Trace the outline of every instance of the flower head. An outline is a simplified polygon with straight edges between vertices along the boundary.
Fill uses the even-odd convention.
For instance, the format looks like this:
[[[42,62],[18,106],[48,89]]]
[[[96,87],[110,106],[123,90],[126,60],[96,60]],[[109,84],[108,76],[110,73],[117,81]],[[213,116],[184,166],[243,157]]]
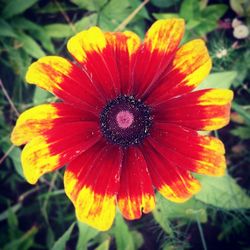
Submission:
[[[223,143],[218,139],[210,136],[202,136],[196,131],[217,129],[226,125],[229,121],[230,104],[233,95],[230,90],[210,89],[194,91],[198,84],[208,75],[211,68],[211,60],[203,40],[198,39],[179,46],[184,32],[184,22],[181,18],[156,21],[148,31],[143,42],[133,32],[103,32],[97,27],[78,33],[69,40],[67,47],[76,62],[72,62],[60,57],[52,56],[43,57],[29,67],[26,77],[28,83],[34,84],[56,95],[62,101],[54,103],[41,105],[25,111],[18,119],[11,138],[15,145],[25,144],[21,158],[25,177],[30,184],[36,183],[40,176],[66,165],[64,179],[65,191],[75,206],[77,218],[100,230],[108,230],[113,223],[117,205],[125,218],[132,219],[140,218],[143,213],[148,213],[155,208],[154,187],[166,198],[175,202],[184,202],[200,190],[200,183],[192,176],[191,172],[215,176],[223,175],[226,168]]]

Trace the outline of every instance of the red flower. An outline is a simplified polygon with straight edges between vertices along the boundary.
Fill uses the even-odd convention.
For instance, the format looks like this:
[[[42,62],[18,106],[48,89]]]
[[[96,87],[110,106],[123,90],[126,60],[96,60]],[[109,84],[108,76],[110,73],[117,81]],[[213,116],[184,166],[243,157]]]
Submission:
[[[166,198],[175,202],[184,202],[200,190],[200,183],[192,177],[191,172],[215,176],[223,175],[226,167],[224,153],[224,147],[221,141],[211,136],[201,136],[195,130],[213,130],[225,126],[229,121],[230,104],[233,95],[230,90],[212,89],[193,91],[208,74],[211,68],[211,61],[203,40],[194,40],[179,47],[184,31],[184,22],[181,18],[156,21],[147,32],[144,42],[140,43],[138,36],[131,32],[102,32],[97,26],[81,32],[70,39],[67,45],[69,51],[78,63],[73,63],[61,57],[49,56],[42,58],[30,66],[26,76],[27,81],[49,91],[60,98],[62,102],[41,105],[25,111],[19,118],[12,134],[12,142],[16,145],[27,144],[23,150],[21,158],[25,177],[32,184],[36,183],[40,176],[68,164],[64,176],[64,181],[66,193],[75,205],[77,218],[100,230],[108,230],[112,224],[116,210],[116,202],[124,217],[128,219],[141,218],[142,212],[149,213],[155,206],[153,186]]]

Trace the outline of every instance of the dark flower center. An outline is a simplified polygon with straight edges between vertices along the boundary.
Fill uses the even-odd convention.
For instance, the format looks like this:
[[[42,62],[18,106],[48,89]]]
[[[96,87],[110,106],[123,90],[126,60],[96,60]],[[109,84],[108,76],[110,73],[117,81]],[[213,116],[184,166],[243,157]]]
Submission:
[[[119,145],[125,147],[132,145],[141,143],[145,137],[149,135],[149,130],[152,124],[152,120],[151,113],[149,107],[144,104],[138,98],[138,100],[131,96],[122,95],[111,101],[107,104],[103,110],[100,115],[100,119],[101,129],[104,136],[111,142]]]

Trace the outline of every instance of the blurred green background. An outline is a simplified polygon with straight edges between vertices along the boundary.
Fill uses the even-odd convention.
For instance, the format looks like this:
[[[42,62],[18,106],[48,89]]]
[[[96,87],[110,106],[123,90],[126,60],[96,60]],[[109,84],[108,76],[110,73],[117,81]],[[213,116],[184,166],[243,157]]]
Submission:
[[[6,250],[47,249],[59,250],[64,249],[96,249],[100,250],[111,249],[126,250],[141,249],[162,249],[166,250],[197,249],[250,249],[250,196],[250,152],[249,147],[250,143],[250,39],[249,35],[250,15],[250,2],[246,0],[153,0],[149,1],[129,0],[74,0],[68,1],[50,0],[0,0],[0,155],[0,249]],[[129,222],[125,221],[118,212],[114,225],[110,231],[101,233],[83,224],[76,222],[73,206],[65,195],[62,181],[64,169],[42,177],[36,186],[29,185],[23,177],[20,161],[20,148],[12,146],[9,137],[18,115],[28,108],[38,104],[54,101],[54,97],[45,91],[25,83],[24,77],[28,66],[36,59],[46,55],[58,55],[70,58],[65,46],[68,39],[76,33],[96,24],[105,30],[114,31],[131,30],[143,37],[148,27],[157,19],[174,17],[179,16],[186,20],[186,32],[183,42],[199,37],[203,38],[206,42],[213,61],[213,68],[210,75],[198,88],[231,88],[235,92],[230,125],[220,130],[211,133],[224,141],[227,153],[228,173],[225,177],[216,178],[197,176],[203,185],[202,191],[186,203],[180,204],[172,203],[157,195],[157,207],[152,214],[146,215],[140,220]]]

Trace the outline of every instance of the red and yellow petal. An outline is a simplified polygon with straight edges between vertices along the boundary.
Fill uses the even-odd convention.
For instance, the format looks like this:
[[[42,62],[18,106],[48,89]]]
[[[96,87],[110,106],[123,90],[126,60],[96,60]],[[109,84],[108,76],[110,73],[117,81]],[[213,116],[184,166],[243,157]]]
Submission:
[[[233,93],[231,90],[215,89],[208,89],[194,92],[179,96],[175,98],[169,100],[159,105],[155,109],[155,120],[159,122],[175,124],[183,126],[189,128],[197,130],[213,130],[221,128],[229,123],[231,102],[233,97]]]
[[[153,184],[162,195],[166,198],[174,202],[180,203],[184,202],[190,198],[200,190],[201,186],[199,182],[187,171],[177,167],[177,166],[169,161],[160,154],[156,149],[152,147],[150,143],[146,142],[143,147],[142,151],[147,162],[148,168]]]
[[[44,89],[49,91],[57,96],[61,99],[72,104],[76,104],[81,107],[81,106],[86,107],[90,110],[96,111],[103,103],[98,95],[98,93],[93,85],[92,80],[83,70],[79,68],[75,65],[67,60],[61,57],[55,56],[46,56],[33,63],[29,68],[26,75],[26,81],[31,84],[35,84],[40,87]]]
[[[117,68],[116,59],[114,56],[113,45],[112,41],[108,42],[104,32],[103,32],[97,27],[93,27],[89,29],[81,32],[72,37],[68,42],[67,47],[69,51],[72,55],[86,70],[89,73],[94,84],[98,90],[103,96],[107,101],[113,98],[119,94],[119,73]]]
[[[214,137],[208,136],[204,136],[200,135],[195,131],[185,128],[171,124],[163,124],[156,123],[154,127],[151,132],[151,138],[149,139],[152,145],[157,148],[160,153],[171,162],[181,168],[185,170],[207,175],[214,176],[221,176],[225,174],[226,166],[226,161],[224,155],[225,151],[223,143],[218,139]]]
[[[178,49],[171,64],[168,71],[155,87],[148,97],[147,103],[152,105],[163,102],[169,99],[174,96],[180,95],[186,93],[191,92],[210,72],[212,66],[212,62],[209,56],[208,51],[205,44],[203,40],[198,39],[187,43]]]
[[[71,122],[88,121],[97,121],[98,118],[93,115],[93,114],[83,110],[77,109],[70,105],[63,103],[53,103],[51,104],[43,104],[32,108],[27,110],[20,115],[13,130],[11,135],[11,139],[12,143],[18,146],[24,144],[28,142],[33,138],[40,135],[44,132],[48,131],[52,129],[56,126],[64,124]]]
[[[35,184],[40,177],[44,174],[52,171],[61,167],[73,159],[96,143],[100,139],[100,135],[98,123],[94,122],[74,122],[72,123],[62,124],[48,131],[44,131],[41,135],[32,139],[24,148],[21,155],[21,160],[23,168],[24,175],[29,183]]]
[[[107,230],[112,226],[116,211],[116,194],[118,193],[119,187],[120,172],[122,161],[122,152],[120,148],[112,145],[106,145],[102,142],[100,142],[81,155],[69,164],[65,172],[64,179],[65,191],[66,193],[73,203],[76,209],[76,215],[79,220],[101,231]]]
[[[174,19],[159,20],[154,23],[150,28],[146,34],[144,42],[140,47],[137,54],[137,58],[134,71],[135,76],[134,81],[134,94],[139,98],[143,98],[164,72],[167,68],[172,60],[175,53],[183,36],[184,32],[184,20],[180,19],[172,18]]]
[[[133,82],[133,69],[135,61],[136,53],[137,52],[140,45],[140,39],[135,33],[128,31],[126,31],[122,33],[120,32],[106,32],[105,35],[107,42],[113,49],[114,57],[116,58],[117,68],[119,72],[120,83],[120,92],[123,94],[131,94]]]
[[[154,193],[151,180],[147,169],[147,165],[145,159],[138,147],[130,147],[125,150],[121,174],[120,187],[118,195],[118,205],[120,210],[122,214],[125,218],[130,220],[137,219],[141,217],[142,213],[149,213],[154,209],[155,205]]]

